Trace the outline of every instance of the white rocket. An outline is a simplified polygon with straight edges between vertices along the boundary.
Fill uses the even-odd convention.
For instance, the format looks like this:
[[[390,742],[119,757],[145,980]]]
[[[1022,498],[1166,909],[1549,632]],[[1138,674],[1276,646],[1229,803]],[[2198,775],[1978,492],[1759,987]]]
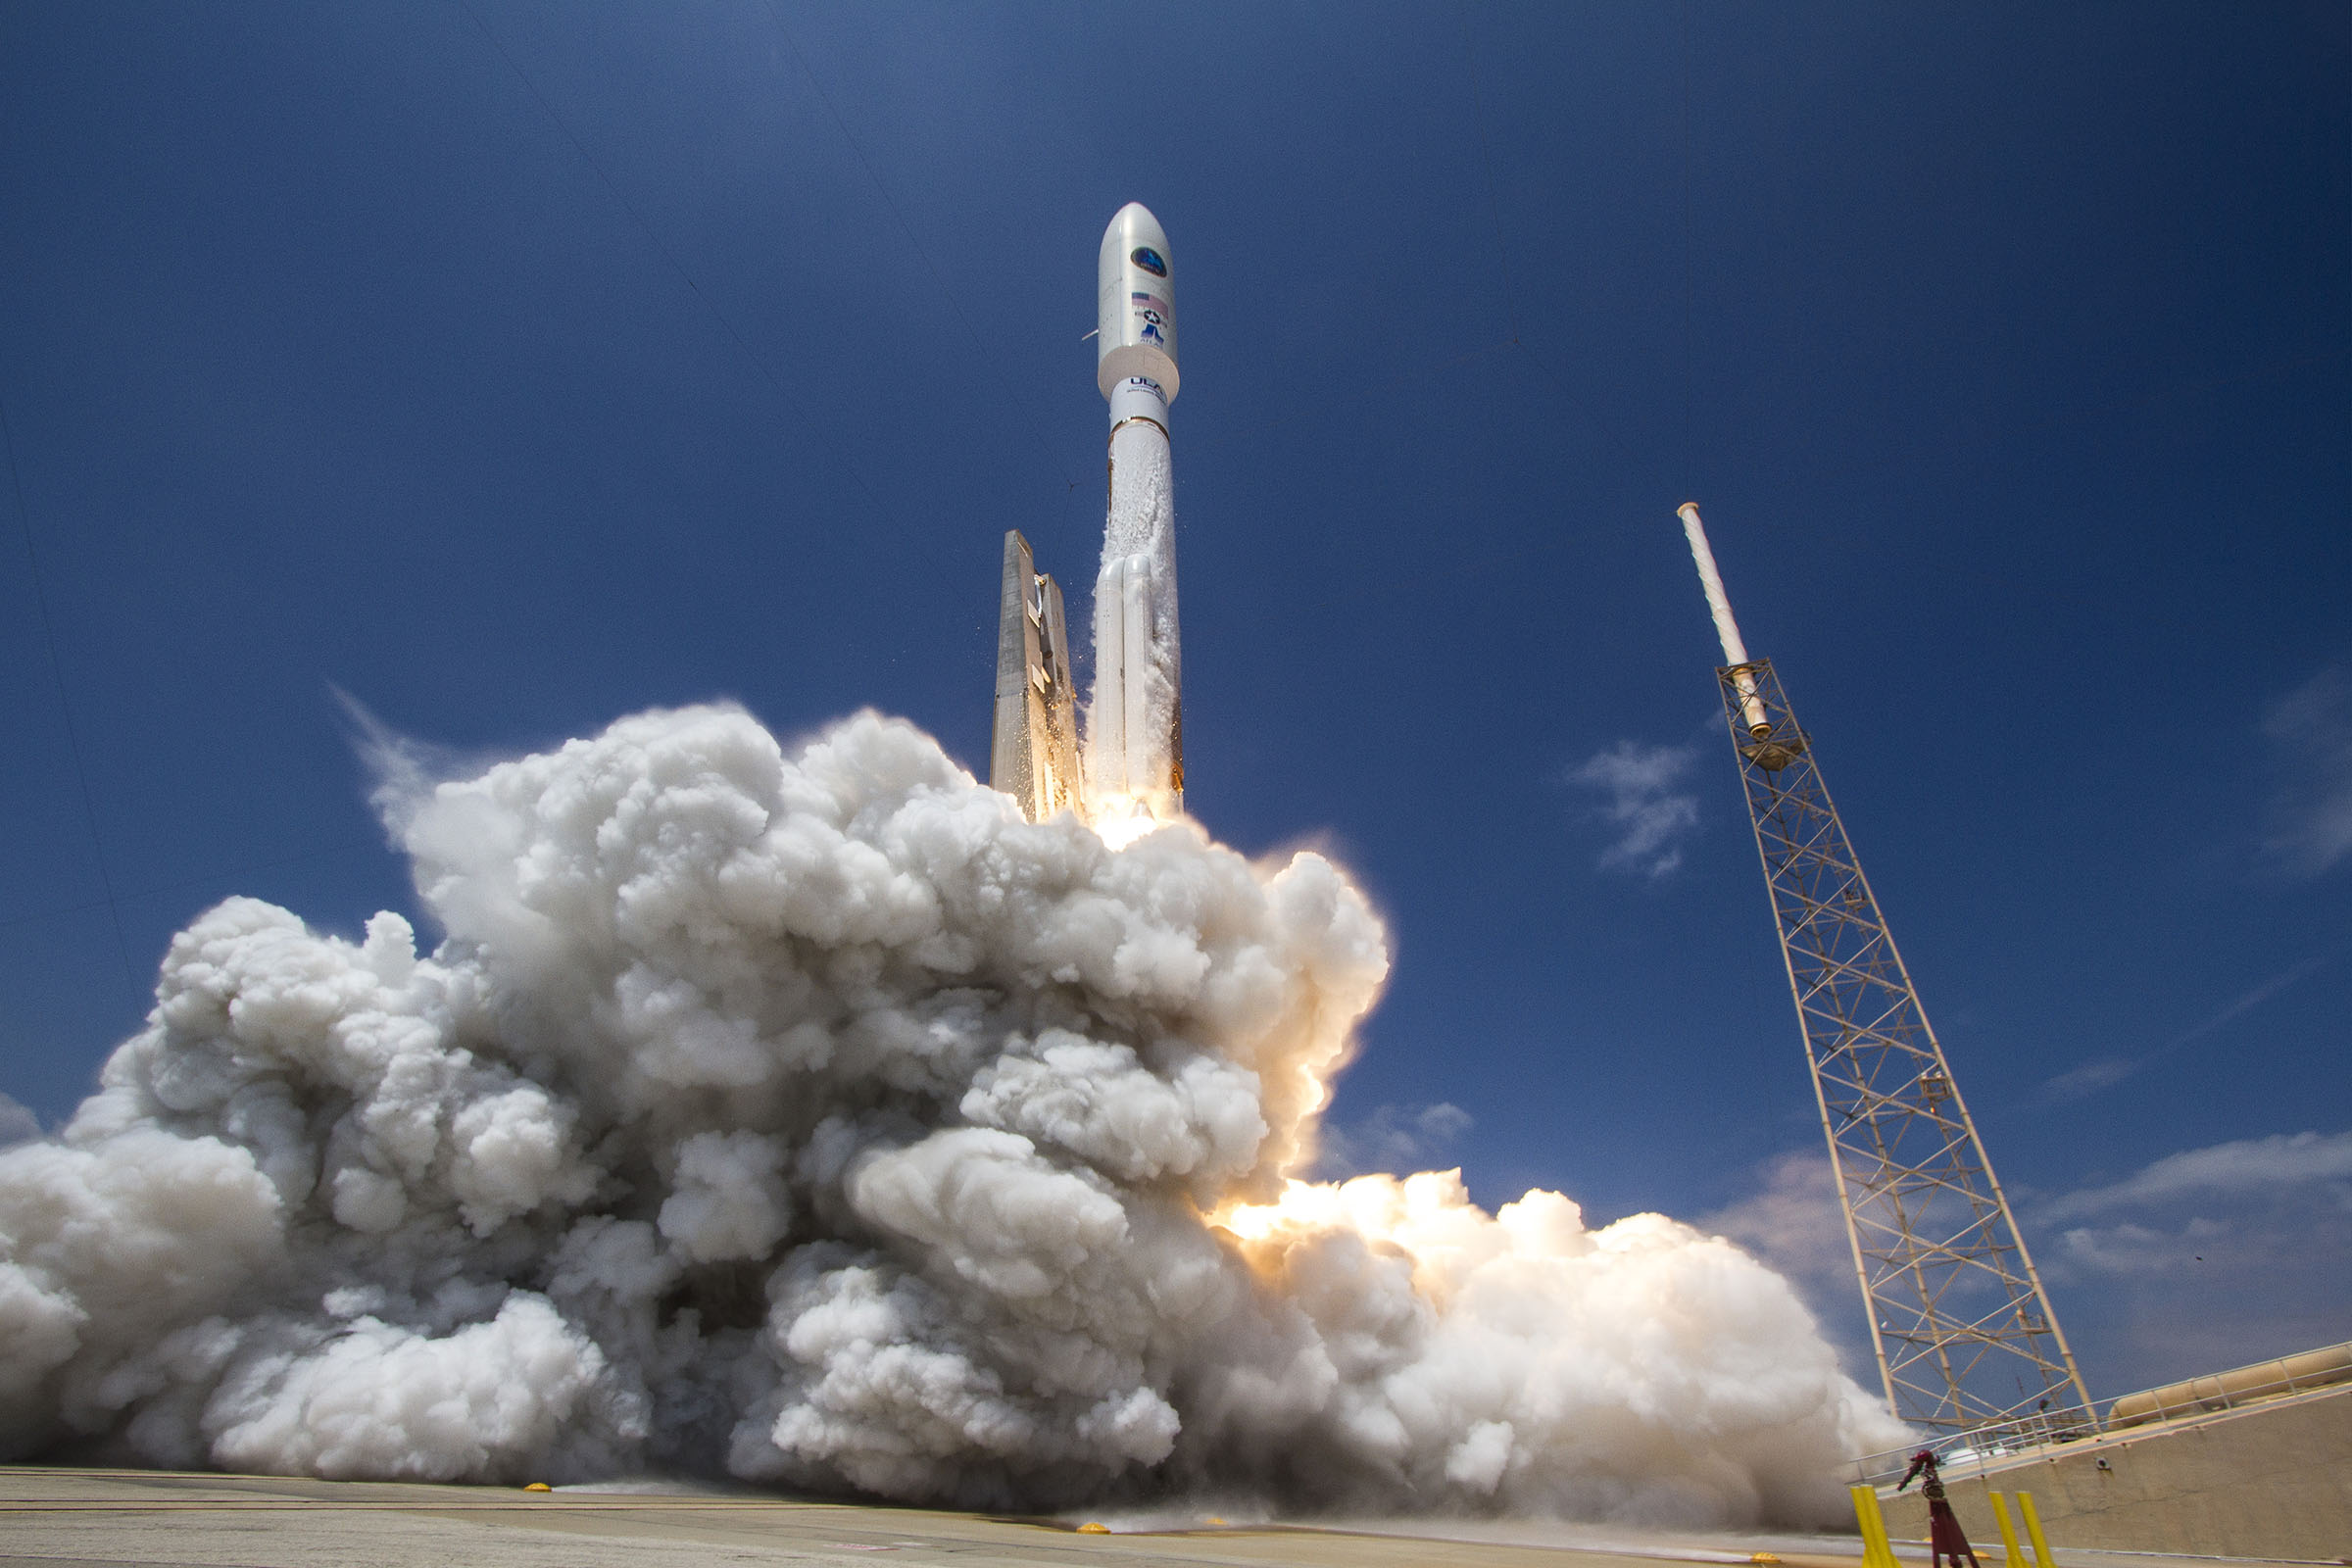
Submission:
[[[1087,718],[1085,772],[1089,809],[1098,814],[1127,810],[1165,820],[1181,811],[1183,783],[1173,495],[1168,421],[1180,379],[1170,249],[1158,220],[1142,204],[1130,203],[1115,214],[1101,243],[1098,275],[1098,385],[1109,404],[1108,509],[1095,602],[1095,682]]]
[[[1076,707],[1058,585],[1036,567],[1030,545],[1015,529],[1005,537],[991,783],[1013,797],[1033,822],[1072,808],[1119,843],[1182,811],[1180,671],[1168,419],[1179,377],[1169,244],[1158,222],[1143,205],[1130,203],[1113,218],[1101,245],[1098,275],[1098,380],[1110,414],[1108,510],[1094,610],[1095,681],[1081,760],[1076,739]]]

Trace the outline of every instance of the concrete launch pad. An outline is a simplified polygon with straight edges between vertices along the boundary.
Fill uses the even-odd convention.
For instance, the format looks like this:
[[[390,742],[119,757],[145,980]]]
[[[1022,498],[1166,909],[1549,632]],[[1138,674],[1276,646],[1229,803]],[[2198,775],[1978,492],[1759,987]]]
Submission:
[[[1222,1568],[1400,1568],[1416,1564],[1489,1568],[1647,1568],[1662,1561],[1744,1565],[1764,1551],[1785,1568],[1857,1568],[1860,1543],[1833,1538],[1668,1536],[1533,1522],[1405,1521],[1338,1528],[1215,1524],[1082,1535],[1067,1522],[1030,1521],[955,1512],[786,1499],[710,1490],[524,1492],[500,1488],[316,1481],[294,1478],[39,1467],[0,1467],[0,1565],[50,1568],[271,1568],[290,1563],[336,1563],[342,1568],[431,1568],[493,1563],[509,1568],[704,1568],[712,1563],[864,1563],[879,1559],[972,1568],[1030,1563],[1140,1568],[1163,1564]],[[2163,1559],[2062,1550],[2062,1568],[2152,1568]]]
[[[1216,1568],[1281,1564],[1373,1568],[1433,1563],[1507,1568],[1563,1562],[1562,1550],[1513,1543],[1457,1543],[1280,1527],[1245,1527],[1095,1535],[1062,1525],[933,1510],[780,1499],[711,1491],[529,1493],[500,1488],[315,1481],[290,1478],[27,1467],[0,1469],[0,1564],[237,1567],[332,1562],[344,1568],[432,1568],[488,1563],[514,1568],[702,1568],[712,1563],[868,1563],[878,1558],[971,1568],[1000,1564],[1212,1565]],[[1652,1557],[1575,1552],[1595,1568],[1644,1568]],[[1823,1558],[1816,1568],[1848,1568],[1854,1558]]]

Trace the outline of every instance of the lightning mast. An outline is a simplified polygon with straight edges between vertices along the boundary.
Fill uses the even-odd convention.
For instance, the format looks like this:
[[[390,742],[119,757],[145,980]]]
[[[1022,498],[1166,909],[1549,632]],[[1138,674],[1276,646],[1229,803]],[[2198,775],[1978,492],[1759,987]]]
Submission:
[[[1747,657],[1694,504],[1679,510],[1727,662],[1718,675],[1887,1399],[1900,1419],[1947,1434],[1995,1428],[2027,1441],[2097,1425],[2089,1396],[1952,1074],[1821,776],[1809,738],[1795,720],[1769,660]]]

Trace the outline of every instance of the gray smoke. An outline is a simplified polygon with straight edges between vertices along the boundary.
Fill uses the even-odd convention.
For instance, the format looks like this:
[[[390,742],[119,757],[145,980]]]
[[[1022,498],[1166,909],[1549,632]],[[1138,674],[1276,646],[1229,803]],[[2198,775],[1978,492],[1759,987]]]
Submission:
[[[0,1452],[358,1478],[569,1482],[658,1469],[921,1501],[1028,1508],[1207,1493],[1286,1508],[1518,1510],[1686,1523],[1833,1517],[1838,1458],[1901,1438],[1845,1378],[1788,1286],[1730,1245],[1651,1214],[1589,1232],[1567,1199],[1539,1192],[1490,1217],[1445,1173],[1286,1185],[1312,1155],[1314,1118],[1388,968],[1383,928],[1362,896],[1320,855],[1256,865],[1179,822],[1115,853],[1072,818],[1033,826],[907,724],[860,713],[789,755],[748,714],[715,706],[629,717],[599,736],[446,783],[393,779],[383,803],[445,939],[425,956],[398,914],[377,914],[355,945],[260,901],[230,899],[174,938],[148,1021],[60,1135],[0,1152]]]

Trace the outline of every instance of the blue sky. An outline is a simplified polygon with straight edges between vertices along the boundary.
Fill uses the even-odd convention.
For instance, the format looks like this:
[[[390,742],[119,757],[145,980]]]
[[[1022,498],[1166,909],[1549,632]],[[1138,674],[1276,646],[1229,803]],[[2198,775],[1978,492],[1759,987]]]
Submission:
[[[1081,599],[1101,533],[1103,417],[1089,346],[1096,240],[1122,201],[1145,200],[1168,226],[1180,280],[1186,388],[1175,417],[1190,806],[1248,851],[1320,841],[1351,864],[1391,919],[1397,969],[1335,1109],[1357,1159],[1458,1161],[1485,1202],[1554,1185],[1603,1218],[1652,1207],[1731,1228],[1786,1262],[1841,1335],[1860,1332],[1850,1287],[1820,1256],[1819,1129],[1711,676],[1716,653],[1673,508],[1700,502],[1752,650],[1776,660],[2100,1395],[2352,1335],[2352,26],[2334,7],[1406,6],[1312,7],[608,7],[431,0],[408,7],[15,5],[0,11],[0,387],[15,470],[0,563],[0,695],[13,742],[0,787],[0,1090],[54,1124],[135,1022],[168,936],[211,901],[244,891],[342,931],[413,898],[369,814],[339,689],[398,729],[466,755],[512,755],[651,705],[731,696],[788,734],[867,704],[910,716],[985,769],[1000,537],[1016,525]]]

